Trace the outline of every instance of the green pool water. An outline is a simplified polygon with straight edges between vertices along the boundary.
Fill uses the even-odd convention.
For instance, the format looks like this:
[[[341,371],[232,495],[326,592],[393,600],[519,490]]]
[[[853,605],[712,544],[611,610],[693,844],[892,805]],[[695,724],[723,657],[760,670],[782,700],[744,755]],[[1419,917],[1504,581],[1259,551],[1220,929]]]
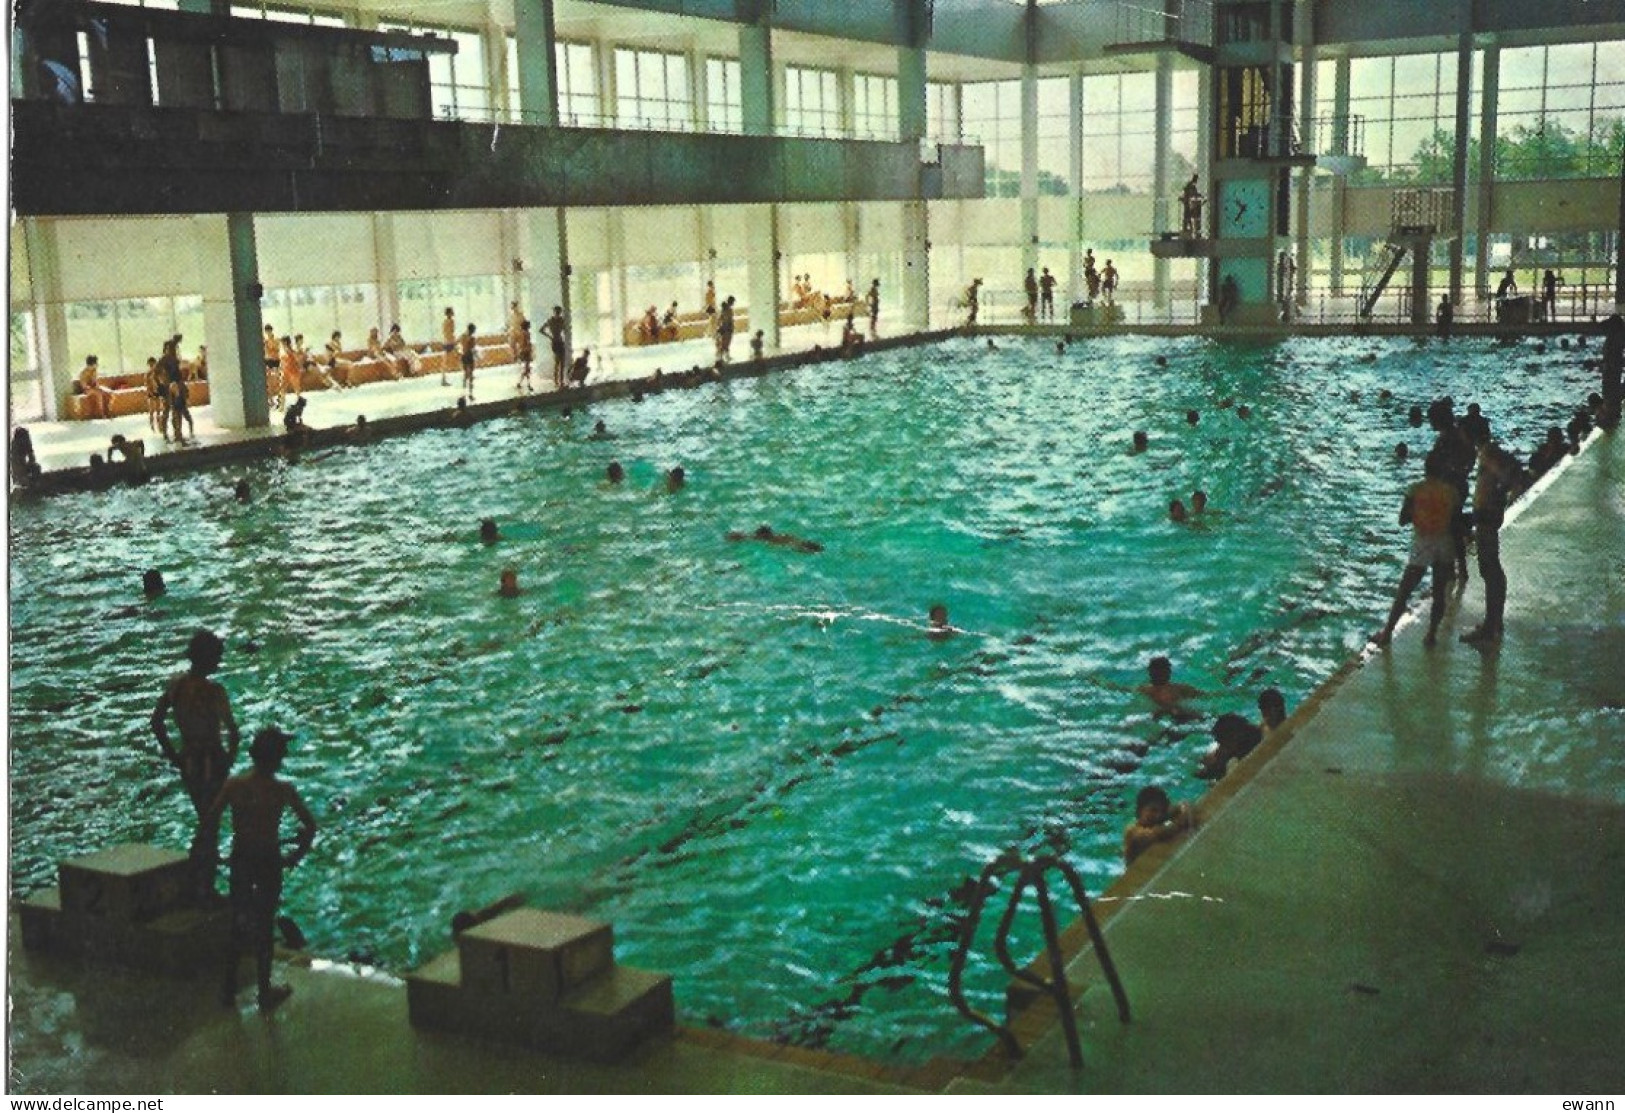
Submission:
[[[946,1002],[947,955],[966,880],[1002,849],[1060,828],[1092,891],[1114,878],[1134,792],[1154,781],[1189,799],[1207,722],[1172,731],[1132,692],[1150,655],[1167,653],[1209,714],[1253,709],[1258,690],[1275,684],[1294,707],[1380,624],[1406,552],[1394,510],[1420,466],[1391,462],[1400,440],[1420,459],[1432,435],[1406,425],[1407,407],[1443,393],[1478,403],[1522,454],[1590,388],[1576,351],[1348,338],[1235,347],[1197,339],[1121,338],[1074,344],[966,340],[579,410],[531,414],[150,485],[14,505],[11,518],[11,865],[14,896],[53,883],[56,860],[124,840],[186,846],[191,810],[145,723],[193,628],[212,627],[229,645],[221,674],[246,733],[274,721],[298,736],[286,770],[319,814],[317,851],[289,880],[284,903],[321,956],[359,956],[401,973],[448,948],[451,913],[518,889],[534,904],[612,920],[621,962],[673,972],[683,1021],[902,1061],[987,1047]],[[723,538],[763,523],[822,543],[820,554]],[[1202,486],[1216,511],[1199,527],[1169,524],[1166,503]],[[981,959],[970,970],[977,1002],[996,1011],[1004,980]],[[963,633],[943,641],[924,636],[926,607],[941,600]],[[139,574],[162,567],[170,594],[145,604]],[[494,594],[501,568],[517,568],[524,596]],[[503,541],[481,546],[476,525],[486,515],[501,522]],[[660,473],[681,463],[688,487],[668,495]],[[601,480],[611,458],[629,473],[618,489]],[[241,474],[256,490],[248,506],[229,497]],[[1150,432],[1147,454],[1126,452],[1134,428]],[[587,438],[600,417],[616,439]]]

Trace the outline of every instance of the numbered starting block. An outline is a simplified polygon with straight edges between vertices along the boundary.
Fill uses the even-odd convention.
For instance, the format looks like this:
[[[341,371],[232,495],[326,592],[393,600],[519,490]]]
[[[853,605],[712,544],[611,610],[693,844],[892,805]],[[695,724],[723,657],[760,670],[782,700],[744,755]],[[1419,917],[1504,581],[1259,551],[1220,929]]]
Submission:
[[[613,933],[609,924],[564,914],[520,907],[458,934],[456,949],[441,955],[407,977],[409,1016],[413,1026],[463,1033],[522,1044],[565,1055],[602,1060],[618,1058],[648,1036],[671,1032],[675,1022],[671,976],[616,966],[613,956]]]
[[[229,945],[229,915],[223,903],[201,907],[193,895],[195,872],[187,854],[140,844],[126,844],[58,863],[58,886],[30,895],[18,908],[23,945],[28,949],[131,967],[177,977],[218,976]]]

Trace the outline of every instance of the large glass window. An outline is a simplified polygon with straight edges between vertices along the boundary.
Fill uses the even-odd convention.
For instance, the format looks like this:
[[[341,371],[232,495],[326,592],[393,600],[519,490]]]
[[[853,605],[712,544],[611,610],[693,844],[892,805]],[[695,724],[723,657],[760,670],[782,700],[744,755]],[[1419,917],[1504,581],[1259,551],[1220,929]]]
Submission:
[[[881,139],[896,139],[899,134],[898,81],[893,77],[857,73],[854,77],[854,131],[857,136]]]
[[[785,127],[788,132],[810,135],[837,135],[841,133],[841,124],[837,75],[835,71],[788,66],[785,71]]]
[[[1452,53],[1353,59],[1350,64],[1350,113],[1363,119],[1364,149],[1369,164],[1355,180],[1435,184],[1450,182],[1454,154],[1455,128],[1456,56]]]
[[[1503,49],[1500,56],[1500,87],[1495,163],[1497,177],[1517,179],[1616,175],[1625,141],[1625,41]]]
[[[1021,84],[1019,80],[1004,81],[967,83],[961,86],[961,130],[967,142],[978,142],[983,146],[987,196],[1019,196],[1021,179]]]
[[[615,50],[617,117],[619,126],[681,131],[694,130],[694,114],[687,58],[681,54],[623,48]]]
[[[1155,149],[1155,73],[1148,72],[1085,76],[1084,83],[1081,143],[1084,163],[1084,189],[1091,192],[1146,193],[1152,189]]]
[[[599,101],[593,49],[589,44],[560,40],[555,43],[556,73],[558,104],[561,123],[570,126],[592,126],[602,122]]]
[[[708,129],[715,132],[739,133],[743,130],[742,117],[741,73],[739,60],[730,58],[710,57],[706,59],[706,93]]]
[[[959,115],[957,106],[958,86],[952,83],[928,81],[926,89],[927,124],[927,136],[936,141],[946,143],[960,143]]]
[[[1070,151],[1070,81],[1067,77],[1039,78],[1037,92],[1037,147],[1038,169],[1037,192],[1041,195],[1063,196],[1070,193],[1071,156]]]
[[[36,357],[31,312],[13,310],[10,314],[9,331],[8,364],[11,416],[13,423],[44,418],[44,395],[41,369]]]

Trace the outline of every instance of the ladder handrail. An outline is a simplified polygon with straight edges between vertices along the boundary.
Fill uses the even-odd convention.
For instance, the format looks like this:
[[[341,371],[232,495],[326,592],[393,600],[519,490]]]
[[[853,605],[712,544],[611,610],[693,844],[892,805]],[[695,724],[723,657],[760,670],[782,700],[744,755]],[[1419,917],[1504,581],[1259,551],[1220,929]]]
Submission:
[[[988,896],[998,888],[997,878],[1013,873],[1018,877],[994,934],[993,949],[997,961],[1008,974],[1052,996],[1061,1018],[1073,1067],[1082,1067],[1083,1061],[1047,878],[1048,872],[1059,871],[1077,905],[1118,1007],[1120,1022],[1130,1022],[1129,1004],[1078,873],[1061,858],[1061,839],[1053,839],[1057,849],[1026,859],[1014,849],[999,855],[982,870],[950,964],[949,996],[961,1015],[996,1034],[1007,1052],[1017,1059],[1025,1053],[1011,1028],[974,1009],[964,997],[963,972]],[[1024,895],[1030,886],[1037,894],[1051,976],[1047,980],[1030,969],[1019,967],[1009,953],[1009,934]]]

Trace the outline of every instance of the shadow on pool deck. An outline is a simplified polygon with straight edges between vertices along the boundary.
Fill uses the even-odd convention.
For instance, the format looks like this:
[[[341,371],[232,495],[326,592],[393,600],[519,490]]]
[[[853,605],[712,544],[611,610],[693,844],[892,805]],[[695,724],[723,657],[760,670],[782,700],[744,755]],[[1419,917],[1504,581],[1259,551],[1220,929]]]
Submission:
[[[285,971],[297,994],[272,1019],[213,1007],[206,989],[23,954],[9,925],[10,1091],[39,1093],[368,1092],[961,1092],[1619,1092],[1625,1084],[1618,1034],[1625,1029],[1625,641],[1625,433],[1595,439],[1504,534],[1511,586],[1505,647],[1485,655],[1453,640],[1481,612],[1476,583],[1454,610],[1439,650],[1424,652],[1415,624],[1339,686],[1270,761],[1220,791],[1227,804],[1184,844],[1155,850],[1135,872],[1152,892],[1194,895],[1124,903],[1106,932],[1134,1009],[1133,1023],[1121,1027],[1090,955],[1077,960],[1086,1068],[1072,1071],[1056,1024],[1041,1025],[1028,1055],[1011,1069],[952,1077],[941,1063],[893,1073],[792,1049],[748,1054],[705,1032],[653,1043],[619,1066],[582,1064],[410,1029],[399,984],[298,968]]]

